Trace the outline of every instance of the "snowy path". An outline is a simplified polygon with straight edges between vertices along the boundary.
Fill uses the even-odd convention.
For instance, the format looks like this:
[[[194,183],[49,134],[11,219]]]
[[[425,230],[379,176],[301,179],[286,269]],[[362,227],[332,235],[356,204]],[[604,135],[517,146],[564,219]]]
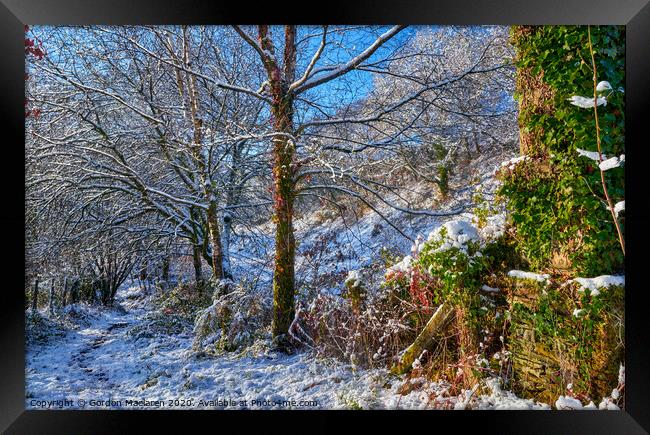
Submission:
[[[98,389],[110,390],[116,386],[109,380],[107,372],[101,364],[96,364],[100,355],[104,353],[103,348],[104,345],[118,339],[118,334],[115,329],[126,327],[130,324],[126,322],[108,324],[106,330],[86,330],[87,333],[82,335],[78,348],[78,353],[72,355],[71,359],[68,365],[71,369],[78,367],[82,372],[86,374],[86,381],[96,384]]]
[[[171,407],[212,408],[311,408],[331,408],[348,406],[352,403],[375,407],[385,407],[387,398],[399,399],[390,389],[384,388],[384,373],[377,371],[353,372],[349,367],[333,362],[316,361],[304,354],[288,356],[270,353],[260,357],[239,357],[235,355],[226,355],[216,358],[198,358],[190,354],[191,336],[188,332],[173,336],[158,336],[135,339],[125,332],[141,323],[147,313],[143,302],[122,294],[119,301],[125,310],[89,310],[89,324],[45,345],[34,345],[28,349],[26,371],[27,392],[26,406],[33,409],[45,406],[43,401],[68,399],[74,401],[73,408],[79,407],[80,399],[87,409],[104,408],[106,401],[113,401],[111,407],[134,408],[126,400],[143,401],[164,400],[164,408],[172,399]],[[160,407],[140,402],[145,407]],[[92,400],[103,401],[93,404]]]

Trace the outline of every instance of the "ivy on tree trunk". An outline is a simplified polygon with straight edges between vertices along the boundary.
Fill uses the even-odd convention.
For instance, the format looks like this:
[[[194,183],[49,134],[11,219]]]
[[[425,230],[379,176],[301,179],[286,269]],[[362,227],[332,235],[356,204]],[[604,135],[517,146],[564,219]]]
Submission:
[[[288,89],[295,76],[296,52],[295,42],[296,26],[285,26],[285,43],[283,68],[275,61],[274,48],[267,26],[259,26],[259,44],[264,54],[263,61],[267,74],[272,100],[271,109],[273,117],[273,126],[276,134],[273,139],[274,216],[276,224],[276,250],[273,282],[274,302],[272,332],[274,337],[284,336],[288,331],[295,313],[294,299],[295,287],[294,265],[295,261],[295,241],[293,225],[293,210],[295,194],[294,171],[295,143],[293,139],[293,114],[294,94]]]

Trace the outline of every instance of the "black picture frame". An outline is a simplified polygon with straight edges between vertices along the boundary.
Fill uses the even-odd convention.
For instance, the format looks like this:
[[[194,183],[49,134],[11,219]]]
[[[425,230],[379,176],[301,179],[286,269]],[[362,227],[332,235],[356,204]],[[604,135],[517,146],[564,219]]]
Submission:
[[[647,85],[650,74],[650,5],[647,0],[616,1],[594,0],[506,0],[494,1],[448,0],[441,2],[418,0],[398,1],[368,0],[351,3],[343,1],[279,3],[225,2],[165,0],[103,0],[99,1],[61,0],[47,3],[36,0],[1,0],[0,13],[3,94],[0,119],[6,124],[3,129],[2,202],[0,209],[0,227],[5,235],[4,290],[0,304],[0,429],[12,434],[63,433],[129,433],[138,427],[154,424],[163,432],[189,431],[188,424],[202,423],[212,432],[258,430],[266,432],[331,432],[354,419],[367,433],[379,428],[412,432],[467,429],[468,424],[483,433],[543,433],[634,434],[650,432],[650,415],[648,366],[650,366],[648,308],[642,299],[647,289],[644,282],[644,247],[650,246],[649,232],[644,226],[649,220],[643,206],[647,199],[644,165],[649,162],[645,112],[650,96]],[[625,412],[547,411],[428,411],[416,412],[376,411],[355,413],[339,411],[237,411],[233,412],[153,411],[25,411],[24,310],[25,303],[20,271],[25,269],[20,248],[24,249],[24,194],[19,181],[24,179],[24,48],[23,24],[222,24],[262,22],[276,24],[366,23],[371,24],[626,24],[626,203],[627,260],[626,265],[626,394]]]

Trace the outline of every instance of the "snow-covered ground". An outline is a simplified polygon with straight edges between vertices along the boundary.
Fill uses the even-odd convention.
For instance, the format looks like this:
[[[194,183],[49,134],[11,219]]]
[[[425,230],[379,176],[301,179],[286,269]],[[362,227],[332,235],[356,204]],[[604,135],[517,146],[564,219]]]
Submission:
[[[336,361],[317,359],[306,352],[287,356],[267,351],[247,356],[232,354],[217,356],[198,355],[191,350],[192,337],[189,331],[171,335],[134,335],[126,333],[146,320],[149,303],[136,286],[118,291],[118,308],[104,310],[81,306],[75,309],[86,320],[82,326],[44,344],[30,343],[27,349],[26,378],[26,409],[58,408],[91,409],[150,409],[155,408],[226,409],[232,408],[311,409],[362,408],[366,409],[427,408],[457,409],[466,407],[504,409],[544,409],[549,407],[519,398],[488,383],[493,393],[483,396],[469,392],[456,397],[448,395],[448,384],[428,383],[406,395],[397,393],[405,380],[391,376],[384,370],[360,370]]]
[[[155,403],[147,405],[141,401],[163,401],[162,407],[217,408],[328,408],[345,407],[353,398],[367,405],[376,403],[380,406],[390,394],[378,381],[384,377],[382,372],[355,372],[350,368],[334,362],[317,361],[305,354],[288,356],[267,352],[256,357],[245,357],[229,354],[218,357],[198,356],[191,351],[192,338],[189,331],[174,335],[142,336],[131,336],[125,332],[136,326],[146,318],[146,299],[137,296],[137,286],[121,291],[118,302],[125,310],[116,309],[97,311],[81,307],[77,309],[87,311],[89,324],[44,344],[33,344],[28,347],[26,372],[27,408],[41,408],[46,401],[71,399],[73,408],[83,407],[90,409],[104,408],[107,401],[110,408],[159,407]],[[126,400],[138,402],[134,405]]]

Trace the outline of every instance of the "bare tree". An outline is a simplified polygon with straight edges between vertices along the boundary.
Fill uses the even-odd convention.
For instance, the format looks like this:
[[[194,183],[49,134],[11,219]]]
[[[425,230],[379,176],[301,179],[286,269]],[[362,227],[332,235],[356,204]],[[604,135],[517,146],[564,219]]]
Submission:
[[[261,84],[263,95],[259,97],[269,104],[274,131],[273,146],[274,206],[276,229],[276,249],[273,286],[274,292],[273,334],[277,337],[285,335],[294,315],[294,292],[295,239],[292,225],[296,197],[300,194],[310,194],[320,191],[335,191],[349,195],[365,203],[379,214],[378,208],[367,199],[367,195],[395,208],[414,213],[437,215],[442,214],[425,210],[413,210],[388,200],[382,190],[391,190],[389,185],[365,178],[358,165],[342,159],[341,155],[357,154],[367,150],[391,151],[401,142],[409,140],[410,128],[425,110],[417,108],[423,100],[434,99],[442,92],[465,78],[503,68],[505,64],[485,65],[485,56],[479,56],[462,69],[442,75],[426,75],[413,81],[410,73],[389,68],[393,63],[416,55],[403,50],[405,44],[396,37],[406,27],[396,26],[385,29],[373,28],[300,28],[306,33],[299,37],[297,26],[284,26],[281,38],[273,38],[270,26],[257,26],[257,38],[252,37],[249,30],[236,26],[235,30],[256,52],[267,73],[266,81]],[[354,87],[359,85],[359,78],[353,76],[360,71],[373,75],[386,74],[409,80],[414,84],[407,92],[375,100],[375,104],[360,104]],[[347,183],[325,181],[326,174],[343,181]],[[358,51],[353,48],[359,42],[364,48]],[[398,41],[395,46],[389,46],[390,41]],[[333,92],[337,103],[331,104]],[[304,53],[313,52],[311,58]]]
[[[236,210],[246,206],[264,207],[269,201],[259,195],[260,189],[245,190],[267,171],[255,137],[260,118],[260,107],[244,95],[223,92],[219,86],[186,71],[196,63],[224,81],[233,79],[229,75],[240,69],[246,70],[245,58],[237,53],[238,46],[215,45],[220,29],[158,28],[93,28],[80,29],[58,28],[45,30],[43,38],[47,47],[58,55],[33,66],[39,81],[33,83],[31,98],[43,106],[43,115],[34,124],[31,140],[35,145],[34,158],[47,163],[28,181],[28,190],[38,183],[40,190],[52,190],[57,195],[69,195],[76,190],[82,204],[100,200],[119,202],[112,224],[121,225],[146,215],[157,215],[163,231],[186,238],[194,247],[196,274],[200,276],[201,256],[209,261],[215,278],[224,278],[222,246],[218,214],[231,209]],[[228,213],[231,221],[236,212]]]

